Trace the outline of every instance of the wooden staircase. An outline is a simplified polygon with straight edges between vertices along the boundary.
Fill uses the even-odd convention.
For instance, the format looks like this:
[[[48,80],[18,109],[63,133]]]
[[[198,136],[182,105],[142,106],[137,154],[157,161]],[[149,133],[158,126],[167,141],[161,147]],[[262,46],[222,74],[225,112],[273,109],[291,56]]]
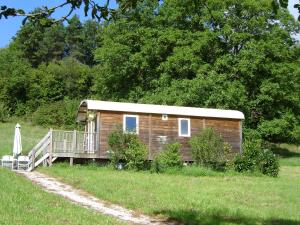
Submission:
[[[53,161],[54,162],[57,158],[58,157],[52,157],[52,130],[50,130],[41,140],[37,145],[33,147],[33,149],[29,152],[28,156],[30,160],[29,163],[29,169],[27,170],[31,171],[33,170],[42,163],[43,163],[43,166],[51,166]]]

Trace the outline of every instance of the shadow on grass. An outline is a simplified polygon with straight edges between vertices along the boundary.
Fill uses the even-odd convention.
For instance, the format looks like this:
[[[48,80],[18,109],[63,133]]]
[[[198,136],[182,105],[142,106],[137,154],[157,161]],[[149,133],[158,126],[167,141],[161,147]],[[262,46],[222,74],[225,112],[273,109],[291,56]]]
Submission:
[[[216,210],[212,213],[204,213],[199,211],[185,210],[165,210],[156,212],[155,213],[169,216],[169,220],[173,222],[178,221],[174,223],[180,225],[186,224],[189,225],[211,225],[209,224],[220,225],[225,223],[249,225],[255,224],[274,225],[299,225],[300,221],[291,220],[287,219],[281,219],[275,218],[265,219],[248,217],[241,215],[229,215],[224,211]]]
[[[286,148],[280,147],[281,146],[272,145],[271,150],[272,148],[272,152],[283,158],[299,157],[300,157],[300,153],[298,152],[291,151]]]

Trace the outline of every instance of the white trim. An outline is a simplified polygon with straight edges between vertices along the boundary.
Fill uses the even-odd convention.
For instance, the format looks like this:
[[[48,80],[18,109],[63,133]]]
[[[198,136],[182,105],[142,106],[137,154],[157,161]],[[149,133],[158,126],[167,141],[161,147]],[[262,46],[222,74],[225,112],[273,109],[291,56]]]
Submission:
[[[86,110],[93,110],[112,111],[133,113],[162,114],[175,115],[192,117],[191,116],[201,117],[216,118],[236,119],[240,120],[244,119],[244,115],[242,112],[234,110],[226,110],[206,108],[187,107],[171,106],[162,105],[144,104],[129,103],[113,102],[105,101],[87,100],[83,100],[80,104],[78,111],[77,120],[80,121],[84,121],[86,116]]]
[[[138,115],[124,114],[123,117],[123,131],[125,134],[126,130],[126,117],[132,117],[136,118],[136,132],[129,132],[132,133],[139,134],[139,117]]]
[[[240,123],[239,130],[240,128],[239,132],[240,136],[240,153],[243,153],[242,144],[243,140],[242,142],[243,138],[242,131],[242,121],[238,122]]]
[[[183,137],[190,137],[191,135],[191,127],[190,118],[178,118],[178,136]],[[181,121],[183,120],[187,120],[188,122],[188,134],[182,134],[181,131]]]

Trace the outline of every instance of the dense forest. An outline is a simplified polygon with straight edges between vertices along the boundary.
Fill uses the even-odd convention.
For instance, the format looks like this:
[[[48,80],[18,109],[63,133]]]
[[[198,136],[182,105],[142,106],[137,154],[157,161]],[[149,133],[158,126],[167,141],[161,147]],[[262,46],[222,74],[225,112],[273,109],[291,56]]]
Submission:
[[[97,22],[92,20],[81,22],[77,16],[64,23],[49,27],[42,26],[29,20],[22,26],[9,46],[0,50],[0,119],[4,121],[7,116],[22,116],[44,125],[71,125],[75,123],[74,114],[80,100],[90,98],[102,100],[122,101],[241,110],[246,116],[244,124],[245,128],[256,129],[264,139],[274,142],[300,143],[300,45],[292,36],[300,31],[300,24],[284,8],[274,11],[270,0],[255,1],[249,0],[215,0],[209,1],[189,0],[185,1],[173,0],[166,0],[161,3],[149,0],[145,0],[134,9],[118,12],[114,20]]]

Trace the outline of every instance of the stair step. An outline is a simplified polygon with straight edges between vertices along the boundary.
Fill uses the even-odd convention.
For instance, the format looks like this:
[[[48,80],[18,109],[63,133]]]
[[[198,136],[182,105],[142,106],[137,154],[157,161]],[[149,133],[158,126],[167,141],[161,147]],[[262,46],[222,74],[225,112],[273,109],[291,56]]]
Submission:
[[[52,159],[52,163],[53,162],[59,157],[53,157]]]
[[[49,153],[47,153],[41,157],[36,163],[35,161],[34,167],[36,167],[46,159],[49,157]]]

